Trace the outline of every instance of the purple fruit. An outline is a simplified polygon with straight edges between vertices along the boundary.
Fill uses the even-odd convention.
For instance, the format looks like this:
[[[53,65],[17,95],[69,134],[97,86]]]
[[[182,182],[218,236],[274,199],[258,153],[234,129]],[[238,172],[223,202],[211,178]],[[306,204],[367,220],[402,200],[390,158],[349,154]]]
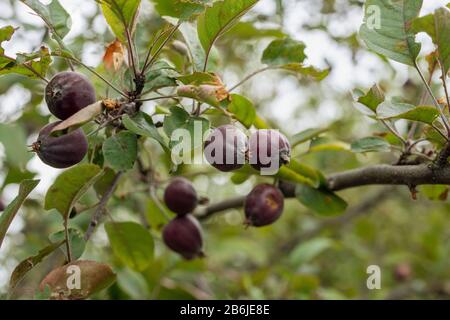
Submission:
[[[279,132],[275,130],[262,129],[257,131],[250,136],[249,143],[249,161],[253,168],[257,170],[270,170],[275,173],[277,172],[282,165],[289,163],[291,154],[291,147],[287,138]]]
[[[248,147],[248,140],[246,135],[240,130],[232,125],[224,125],[217,128],[210,134],[206,140],[204,154],[207,161],[217,169],[224,172],[228,172],[239,169],[245,164],[246,154]]]
[[[170,249],[184,257],[185,259],[190,260],[199,257],[203,257],[202,246],[203,244],[201,227],[198,221],[191,215],[186,215],[182,216],[179,216],[175,218],[166,225],[163,231],[163,238],[164,242]]]
[[[198,197],[195,189],[190,181],[186,179],[181,177],[177,177],[171,181],[169,185],[165,188],[164,199],[165,203],[168,208],[179,215],[184,215],[193,212],[196,207],[198,203]]]
[[[57,168],[68,168],[82,161],[88,150],[88,142],[84,133],[81,128],[59,136],[53,136],[50,134],[52,129],[62,121],[58,121],[45,126],[40,132],[37,141],[32,144],[32,148],[43,162],[52,167]]]
[[[249,194],[246,199],[244,207],[246,218],[246,224],[251,226],[260,227],[272,224],[279,219],[283,211],[284,205],[284,197],[280,190],[274,186],[267,184],[262,184],[255,187]]]
[[[45,89],[45,99],[51,113],[59,119],[64,120],[68,118],[82,109],[96,101],[96,97],[95,90],[88,78],[81,74],[73,72],[61,72],[54,76]]]

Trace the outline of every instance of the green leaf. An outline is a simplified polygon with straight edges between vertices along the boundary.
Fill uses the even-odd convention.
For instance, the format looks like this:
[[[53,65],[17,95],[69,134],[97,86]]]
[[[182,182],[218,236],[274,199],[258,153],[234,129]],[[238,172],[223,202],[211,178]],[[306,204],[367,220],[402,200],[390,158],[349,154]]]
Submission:
[[[15,29],[11,26],[6,26],[1,28],[0,29],[0,56],[4,54],[4,50],[2,46],[2,43],[11,39],[15,31]]]
[[[13,73],[23,75],[28,77],[37,79],[45,76],[52,61],[49,51],[46,47],[42,46],[39,51],[34,53],[28,54],[17,54],[17,59],[13,59],[4,55],[0,55],[0,75]]]
[[[168,211],[166,211],[163,207],[158,206],[153,199],[149,199],[147,202],[146,215],[148,221],[152,229],[157,230],[161,230],[166,223],[167,225],[168,219],[165,217],[169,215]],[[165,210],[163,213],[161,210]]]
[[[19,193],[17,197],[8,205],[0,216],[0,249],[8,229],[14,218],[22,205],[28,196],[31,192],[38,184],[40,180],[24,180],[20,185],[19,189]]]
[[[360,29],[360,36],[369,48],[375,52],[398,62],[412,66],[414,66],[419,53],[421,49],[421,45],[415,42],[415,34],[412,28],[412,21],[417,18],[422,6],[423,0],[398,0],[394,1],[388,0],[367,0],[365,6],[365,13],[364,22]]]
[[[419,187],[419,191],[425,195],[428,199],[438,201],[445,201],[448,199],[449,187],[450,186],[444,185],[424,185]]]
[[[241,95],[237,94],[231,94],[231,103],[227,106],[228,111],[234,115],[236,119],[242,123],[245,127],[250,128],[253,124],[256,118],[256,110],[251,100]]]
[[[147,114],[143,112],[138,112],[137,114],[131,117],[129,115],[125,115],[122,119],[124,125],[126,129],[138,135],[154,139],[160,143],[163,148],[167,148],[167,145],[163,138],[158,131],[158,130],[154,124],[152,118]]]
[[[27,138],[25,130],[20,126],[16,124],[0,124],[0,143],[2,143],[5,151],[7,163],[11,166],[20,169],[24,169],[26,165],[32,156],[28,151],[27,147]]]
[[[215,2],[213,6],[208,8],[199,16],[197,29],[200,43],[208,56],[216,40],[225,33],[238,22],[238,20],[256,4],[259,0],[228,0],[222,1]]]
[[[205,6],[210,0],[150,0],[155,4],[155,8],[161,16],[168,16],[178,18],[181,20],[189,20],[192,16],[197,15],[201,13],[205,10]]]
[[[51,33],[58,37],[62,39],[69,33],[71,26],[72,22],[70,16],[64,8],[63,8],[58,0],[52,0],[50,4],[46,5],[42,4],[39,0],[20,0],[34,11],[43,19],[45,23],[49,28]]]
[[[317,137],[328,130],[329,129],[319,128],[317,129],[308,129],[298,133],[293,136],[290,140],[291,146],[294,147],[297,145],[301,144],[310,140]]]
[[[437,48],[437,56],[440,62],[444,69],[444,73],[447,74],[450,68],[450,13],[448,9],[443,8],[439,8],[432,14],[422,17],[415,19],[413,23],[412,27],[416,33],[422,32],[426,32],[432,39]]]
[[[68,233],[69,231],[69,240],[71,247],[72,259],[76,260],[80,258],[84,252],[86,244],[83,234],[78,230],[73,228],[69,228]],[[61,231],[54,233],[49,236],[49,240],[54,243],[64,242],[65,238],[65,231],[61,229]],[[64,245],[61,249],[67,257],[66,247]]]
[[[262,58],[262,63],[273,66],[276,66],[292,64],[299,64],[303,63],[306,58],[305,50],[306,46],[303,42],[297,41],[290,38],[283,39],[277,39],[271,42],[265,50],[264,50]]]
[[[195,72],[191,74],[178,76],[177,79],[185,85],[193,85],[197,86],[204,85],[217,85],[222,83],[220,79],[215,73],[207,72]]]
[[[273,37],[276,38],[283,38],[287,35],[282,31],[278,29],[262,29],[255,27],[254,22],[239,22],[228,31],[226,35],[227,39],[247,40],[251,40],[261,38]]]
[[[133,168],[135,162],[137,157],[137,136],[133,133],[129,131],[123,131],[107,139],[104,143],[102,149],[105,160],[111,168],[117,171],[125,171]]]
[[[298,266],[303,265],[310,262],[324,251],[332,246],[332,241],[326,238],[316,238],[318,239],[313,239],[303,243],[300,243],[297,247],[293,249],[289,256],[289,262],[293,265]]]
[[[182,34],[188,48],[189,52],[193,65],[194,71],[199,71],[203,69],[205,59],[206,55],[200,42],[197,31],[197,26],[196,22],[185,22],[179,26],[179,30]]]
[[[296,186],[296,196],[299,201],[308,208],[314,211],[318,214],[322,216],[327,217],[339,215],[343,213],[346,209],[348,205],[345,201],[334,193],[330,191],[321,189],[315,189],[308,186],[300,184]]]
[[[249,179],[252,175],[248,173],[244,172],[234,172],[231,177],[230,179],[233,184],[239,185],[243,183]]]
[[[45,258],[59,248],[66,240],[62,240],[51,244],[40,250],[36,255],[29,257],[18,264],[12,273],[10,278],[9,285],[9,294],[12,294],[16,287],[25,276],[31,270]]]
[[[104,16],[108,24],[112,30],[119,40],[125,43],[127,40],[126,33],[127,27],[131,35],[133,35],[137,19],[137,17],[141,0],[97,0],[101,7]]]
[[[393,101],[389,102],[385,102],[379,105],[377,109],[377,117],[380,119],[403,119],[421,122],[429,124],[433,123],[439,115],[439,111],[435,107],[429,106],[415,106],[405,103]]]
[[[146,75],[145,91],[149,91],[149,90],[153,91],[161,88],[168,87],[172,87],[176,86],[176,77],[178,76],[178,72],[174,68],[174,67],[170,65],[166,62],[162,60],[157,60],[151,67],[147,72]]]
[[[377,108],[381,103],[385,101],[385,97],[383,92],[382,91],[378,86],[379,85],[374,85],[368,92],[358,97],[357,102],[358,102],[365,106],[375,113],[376,113],[377,109]]]
[[[78,260],[57,268],[50,272],[41,282],[39,288],[41,292],[45,290],[46,287],[50,287],[51,293],[51,298],[56,299],[78,300],[87,298],[93,294],[98,292],[110,286],[116,280],[116,276],[110,267],[106,264],[85,260]],[[75,272],[79,272],[80,288],[68,289],[67,285],[73,278]],[[79,268],[72,269],[77,266]]]
[[[320,137],[311,141],[310,146],[308,152],[334,151],[348,151],[350,150],[350,146],[346,143],[341,141],[337,141],[329,138],[327,137]]]
[[[379,137],[367,137],[356,141],[352,143],[351,148],[352,151],[356,153],[379,152],[389,152],[391,148],[390,144],[385,140]]]
[[[173,131],[183,126],[187,123],[190,116],[188,112],[187,112],[183,109],[179,107],[171,107],[170,110],[171,114],[165,117],[163,128],[165,132],[169,138],[172,136]]]
[[[105,224],[105,229],[108,235],[113,252],[125,265],[136,271],[141,272],[145,270],[150,265],[153,260],[154,242],[150,233],[142,226],[133,222],[122,222],[118,223],[109,223]]]
[[[45,199],[45,204],[44,208],[47,210],[55,209],[66,219],[70,213],[73,207],[81,197],[97,180],[103,173],[100,167],[92,164],[80,164],[65,171],[58,176],[52,186],[48,190]]]
[[[276,67],[279,69],[291,72],[299,76],[304,76],[309,77],[317,81],[321,81],[326,78],[329,74],[330,73],[330,69],[326,69],[322,70],[312,66],[304,66],[303,64],[297,63],[292,63],[284,65],[283,65]]]

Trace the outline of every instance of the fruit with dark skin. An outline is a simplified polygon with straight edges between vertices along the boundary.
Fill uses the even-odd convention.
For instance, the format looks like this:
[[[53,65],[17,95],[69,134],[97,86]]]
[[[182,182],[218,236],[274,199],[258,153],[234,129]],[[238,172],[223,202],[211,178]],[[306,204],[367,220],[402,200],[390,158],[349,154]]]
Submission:
[[[81,74],[74,72],[61,72],[54,76],[46,87],[45,92],[45,99],[51,113],[59,119],[64,120],[68,118],[82,109],[96,101],[96,97],[95,90],[88,78]]]
[[[195,258],[204,256],[202,249],[203,244],[201,227],[198,221],[191,215],[185,215],[183,216],[178,216],[168,223],[163,230],[163,238],[164,242],[170,249],[184,257],[185,259],[190,260]]]
[[[166,187],[164,195],[164,200],[167,207],[172,211],[179,215],[184,215],[190,213],[192,213],[198,204],[198,198],[197,193],[190,181],[182,177],[177,177],[171,181],[169,185]]]
[[[396,266],[395,265],[394,275],[395,279],[400,282],[404,282],[410,280],[412,276],[412,270],[410,264],[406,263],[401,263]]]
[[[248,147],[248,137],[240,130],[232,125],[224,125],[213,130],[206,140],[204,154],[207,161],[215,168],[223,172],[228,172],[239,169],[245,164],[246,154]]]
[[[44,163],[52,167],[61,169],[70,167],[81,162],[87,153],[88,149],[88,142],[84,133],[81,128],[59,136],[51,136],[51,130],[61,122],[59,121],[49,124],[40,131],[37,141],[32,144],[32,149]]]
[[[278,220],[282,214],[284,206],[284,197],[280,190],[272,185],[266,184],[262,184],[255,187],[248,195],[245,200],[244,209],[246,217],[246,224],[251,226],[258,227],[266,226],[271,224]]]
[[[283,134],[276,130],[272,130],[262,129],[264,130],[259,130],[252,134],[249,139],[249,161],[252,167],[257,170],[268,169],[274,169],[274,171],[278,171],[281,166],[290,163],[291,147],[289,141]]]

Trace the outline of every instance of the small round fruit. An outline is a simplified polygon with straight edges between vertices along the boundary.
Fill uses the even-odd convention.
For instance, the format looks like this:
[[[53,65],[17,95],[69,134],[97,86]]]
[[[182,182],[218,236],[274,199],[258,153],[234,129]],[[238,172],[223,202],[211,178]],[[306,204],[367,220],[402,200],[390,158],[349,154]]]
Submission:
[[[206,140],[204,154],[207,161],[215,168],[223,172],[228,172],[239,169],[245,164],[246,158],[246,154],[248,147],[248,137],[240,130],[232,125],[224,125],[213,130]]]
[[[177,177],[171,181],[169,185],[165,188],[164,199],[165,203],[168,208],[179,215],[184,215],[190,213],[192,213],[197,206],[198,202],[198,198],[197,193],[190,181],[186,179],[181,177]]]
[[[68,118],[82,109],[96,101],[96,97],[95,90],[88,78],[81,74],[74,72],[61,72],[53,77],[46,87],[45,92],[45,99],[51,113],[59,119],[64,120]]]
[[[408,280],[412,277],[412,270],[410,264],[406,263],[403,263],[399,264],[395,267],[394,274],[395,279],[400,282],[404,282]]]
[[[52,167],[61,169],[70,167],[81,162],[87,153],[88,149],[88,142],[84,132],[80,129],[58,136],[52,136],[50,131],[62,121],[58,121],[45,126],[40,132],[37,141],[32,144],[32,149],[44,163]]]
[[[273,171],[278,171],[281,166],[290,162],[291,150],[290,144],[287,138],[277,130],[262,129],[257,131],[250,136],[249,143],[249,161],[253,168],[257,170],[270,169],[274,169]]]
[[[251,226],[260,227],[270,225],[280,218],[284,207],[284,197],[280,190],[274,186],[267,184],[262,184],[255,187],[246,198],[244,207],[246,218],[246,224]]]
[[[163,238],[164,242],[170,249],[184,257],[185,259],[190,260],[195,258],[204,256],[202,249],[203,244],[201,227],[198,221],[191,215],[185,215],[183,216],[178,216],[168,223],[163,230]]]

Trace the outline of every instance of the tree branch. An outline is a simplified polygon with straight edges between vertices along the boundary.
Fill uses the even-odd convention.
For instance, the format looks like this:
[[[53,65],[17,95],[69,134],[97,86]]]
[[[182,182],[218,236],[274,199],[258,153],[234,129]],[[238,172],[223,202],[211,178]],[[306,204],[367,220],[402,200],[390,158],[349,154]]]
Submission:
[[[346,171],[328,176],[327,181],[328,188],[332,191],[339,191],[351,188],[370,185],[404,185],[410,187],[422,185],[450,184],[450,166],[439,167],[435,168],[432,165],[422,164],[420,165],[407,165],[403,166],[383,165],[377,165]],[[235,198],[229,199],[209,206],[203,209],[198,215],[199,219],[203,220],[219,212],[240,207],[244,204],[245,196],[240,196]],[[283,183],[283,192],[286,198],[291,198],[295,197],[295,185],[291,183]]]

